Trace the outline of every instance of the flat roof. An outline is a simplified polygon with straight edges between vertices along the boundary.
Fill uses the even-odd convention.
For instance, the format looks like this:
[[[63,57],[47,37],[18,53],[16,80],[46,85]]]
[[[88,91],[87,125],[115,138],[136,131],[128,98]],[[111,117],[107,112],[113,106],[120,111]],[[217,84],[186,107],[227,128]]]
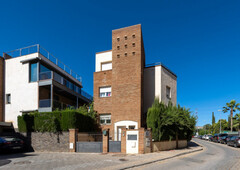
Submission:
[[[177,78],[177,75],[164,65],[162,63],[158,62],[159,63],[154,63],[145,65],[145,68],[150,68],[158,66],[161,66],[170,73]]]

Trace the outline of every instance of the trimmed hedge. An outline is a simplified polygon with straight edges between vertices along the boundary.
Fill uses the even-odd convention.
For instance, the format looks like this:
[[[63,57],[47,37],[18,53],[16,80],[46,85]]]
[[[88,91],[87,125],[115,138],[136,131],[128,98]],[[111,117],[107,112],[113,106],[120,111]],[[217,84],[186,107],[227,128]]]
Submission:
[[[72,110],[68,109],[67,110],[48,112],[34,112],[29,114],[21,115],[23,116],[18,116],[18,128],[20,132],[52,132],[67,131],[71,128],[78,128],[80,132],[98,131],[99,127],[95,119],[87,115],[83,114],[76,110]]]

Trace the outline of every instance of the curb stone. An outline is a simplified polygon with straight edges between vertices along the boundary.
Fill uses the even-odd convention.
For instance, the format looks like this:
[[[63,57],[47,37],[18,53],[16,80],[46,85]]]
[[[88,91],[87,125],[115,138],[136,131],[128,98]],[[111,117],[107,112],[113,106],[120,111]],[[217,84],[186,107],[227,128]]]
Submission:
[[[134,168],[146,165],[153,163],[154,163],[170,159],[184,155],[192,153],[199,151],[202,151],[203,149],[204,148],[200,148],[196,150],[195,150],[182,153],[176,154],[176,155],[163,158],[147,162],[140,164],[130,166],[122,168],[120,168],[120,170],[131,169],[129,168]]]

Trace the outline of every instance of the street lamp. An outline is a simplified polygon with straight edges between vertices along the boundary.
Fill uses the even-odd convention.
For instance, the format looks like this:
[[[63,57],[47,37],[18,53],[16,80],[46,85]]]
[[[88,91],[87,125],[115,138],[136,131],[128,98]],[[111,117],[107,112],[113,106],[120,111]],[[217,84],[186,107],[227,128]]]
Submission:
[[[222,110],[218,110],[220,113],[220,134],[221,132],[221,114]]]

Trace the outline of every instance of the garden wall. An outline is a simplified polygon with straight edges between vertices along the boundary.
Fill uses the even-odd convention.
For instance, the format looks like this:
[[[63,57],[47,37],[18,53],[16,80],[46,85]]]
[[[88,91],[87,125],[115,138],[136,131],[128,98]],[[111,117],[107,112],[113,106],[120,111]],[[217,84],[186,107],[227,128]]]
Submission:
[[[166,141],[156,142],[152,142],[153,148],[153,152],[163,151],[167,150],[176,149],[176,141],[174,140],[170,141]],[[178,143],[179,148],[183,148],[187,147],[187,140],[179,140]]]
[[[32,132],[30,133],[17,133],[15,136],[21,137],[25,141],[28,146],[28,151],[33,151],[40,152],[44,151],[57,152],[69,152],[69,132],[63,132],[59,134],[51,133],[47,132],[43,133],[39,132]]]

